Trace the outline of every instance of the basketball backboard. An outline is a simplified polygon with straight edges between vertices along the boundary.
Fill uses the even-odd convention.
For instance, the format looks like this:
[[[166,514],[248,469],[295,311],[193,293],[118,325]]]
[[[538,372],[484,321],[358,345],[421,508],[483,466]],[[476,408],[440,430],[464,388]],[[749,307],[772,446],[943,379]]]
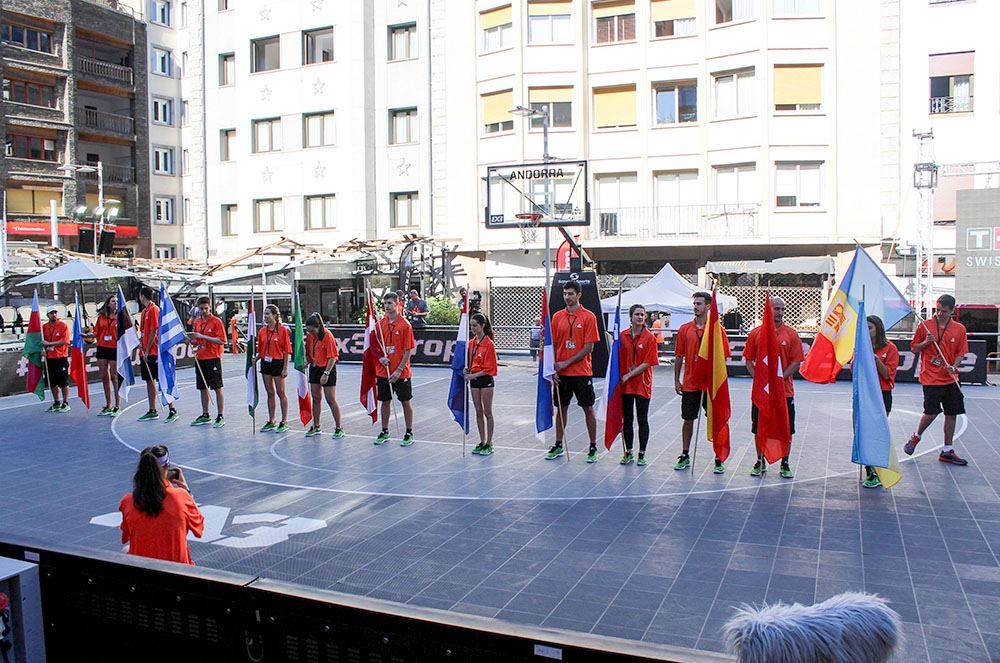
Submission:
[[[590,225],[587,165],[587,160],[571,161],[552,161],[540,163],[490,166],[487,171],[486,228],[511,228],[524,226],[529,215],[542,215],[532,221],[539,226],[573,226]]]

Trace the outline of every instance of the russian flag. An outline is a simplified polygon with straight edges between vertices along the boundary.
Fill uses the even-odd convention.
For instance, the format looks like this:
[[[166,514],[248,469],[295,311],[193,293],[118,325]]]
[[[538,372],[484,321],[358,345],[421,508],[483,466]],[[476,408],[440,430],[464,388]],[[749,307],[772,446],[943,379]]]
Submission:
[[[86,373],[85,353],[81,322],[83,314],[80,305],[78,293],[75,298],[74,322],[71,349],[70,376],[76,384],[79,397],[89,410],[90,405],[88,381]]]
[[[126,303],[121,287],[119,286],[117,296],[118,307],[117,318],[117,372],[121,378],[118,395],[127,401],[129,388],[135,383],[135,379],[132,361],[132,354],[140,343],[133,321],[127,310]]]
[[[463,429],[466,435],[469,431],[469,416],[466,395],[466,384],[464,373],[467,361],[467,348],[469,336],[468,295],[464,300],[451,366],[453,371],[448,398],[448,407],[451,411],[455,420]]]
[[[542,317],[544,328],[538,375],[535,420],[536,437],[541,441],[545,442],[545,432],[553,427],[552,377],[555,373],[551,328],[545,290],[542,294]]]
[[[605,421],[605,432],[604,439],[606,448],[610,449],[616,438],[623,430],[623,409],[621,396],[619,360],[620,340],[620,302],[621,292],[619,292],[619,304],[615,311],[615,320],[612,337],[613,341],[610,353],[604,385],[604,390],[597,416]]]

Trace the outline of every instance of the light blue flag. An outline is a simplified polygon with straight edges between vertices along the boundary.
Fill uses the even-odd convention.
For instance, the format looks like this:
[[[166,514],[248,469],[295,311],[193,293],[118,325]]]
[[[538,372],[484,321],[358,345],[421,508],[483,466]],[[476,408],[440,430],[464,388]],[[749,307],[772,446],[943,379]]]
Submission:
[[[867,306],[868,314],[880,317],[886,330],[892,328],[910,314],[912,309],[909,303],[870,255],[859,246],[850,267],[841,280],[846,286],[848,300],[852,308],[857,311],[857,303],[864,299]],[[865,317],[859,314],[859,320]]]
[[[176,363],[172,348],[185,339],[184,331],[171,300],[166,293],[164,287],[161,283],[160,296],[160,311],[158,341],[158,383],[163,405],[168,406],[179,398],[179,392],[176,382]]]

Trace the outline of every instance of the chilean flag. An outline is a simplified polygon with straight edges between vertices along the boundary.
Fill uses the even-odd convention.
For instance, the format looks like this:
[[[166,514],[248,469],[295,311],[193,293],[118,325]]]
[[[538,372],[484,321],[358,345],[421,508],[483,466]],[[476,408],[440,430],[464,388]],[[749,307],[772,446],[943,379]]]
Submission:
[[[597,416],[605,421],[605,431],[604,440],[606,448],[610,449],[618,435],[623,431],[623,409],[620,384],[620,309],[621,291],[620,289],[615,315],[615,320],[612,337],[613,341],[609,357],[604,386],[604,390]]]
[[[469,334],[468,295],[464,300],[451,366],[453,372],[448,397],[448,406],[456,421],[463,429],[465,433],[469,433],[469,415],[466,394],[466,383],[464,375],[468,357],[467,349]]]
[[[85,353],[83,337],[81,326],[82,314],[78,295],[75,295],[75,312],[73,318],[74,322],[71,349],[70,376],[77,385],[78,396],[84,403],[89,410],[90,405],[89,388],[86,374]]]
[[[363,363],[361,380],[360,401],[374,424],[378,418],[377,406],[376,367],[379,359],[382,355],[379,345],[375,336],[376,332],[377,319],[375,313],[373,296],[370,288],[367,288],[367,317],[366,328],[363,345]]]
[[[539,365],[537,388],[535,422],[536,437],[541,441],[545,442],[545,432],[553,427],[553,412],[552,377],[555,373],[551,328],[545,291],[543,291],[542,304],[543,336],[544,336]]]

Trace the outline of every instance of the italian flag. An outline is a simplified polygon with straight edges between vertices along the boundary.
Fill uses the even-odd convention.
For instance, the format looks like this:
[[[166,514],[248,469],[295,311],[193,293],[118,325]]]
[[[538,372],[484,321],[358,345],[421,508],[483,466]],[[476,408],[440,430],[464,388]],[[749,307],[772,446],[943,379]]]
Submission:
[[[37,294],[35,290],[27,333],[24,343],[23,356],[27,361],[26,387],[28,392],[35,393],[39,399],[44,401],[44,383],[42,379],[43,364],[42,351],[42,338],[40,317]]]
[[[309,425],[312,420],[312,413],[307,376],[307,365],[305,352],[303,322],[300,305],[296,296],[295,311],[295,329],[293,347],[293,359],[297,388],[300,419],[303,425]]]

